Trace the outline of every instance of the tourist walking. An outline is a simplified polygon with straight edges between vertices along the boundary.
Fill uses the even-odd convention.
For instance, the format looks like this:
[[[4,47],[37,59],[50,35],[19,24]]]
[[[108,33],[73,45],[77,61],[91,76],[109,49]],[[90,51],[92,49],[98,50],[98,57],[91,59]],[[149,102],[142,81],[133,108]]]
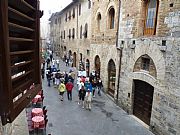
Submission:
[[[74,86],[72,82],[71,81],[70,79],[66,85],[67,94],[68,100],[72,100],[72,90]]]
[[[86,93],[84,86],[83,85],[79,91],[79,95],[78,93],[79,99],[78,103],[80,106],[81,102],[82,100],[82,108],[84,108],[84,104],[85,106],[84,101],[84,100]]]
[[[47,75],[48,86],[50,87],[51,85],[51,75],[52,77],[50,70]]]
[[[66,87],[64,83],[65,82],[61,82],[58,88],[60,97],[61,97],[61,101],[63,101],[63,97],[65,90],[66,92]]]
[[[88,89],[85,96],[86,100],[86,109],[90,110],[91,112],[91,106],[92,96],[92,92],[90,92],[90,89]]]

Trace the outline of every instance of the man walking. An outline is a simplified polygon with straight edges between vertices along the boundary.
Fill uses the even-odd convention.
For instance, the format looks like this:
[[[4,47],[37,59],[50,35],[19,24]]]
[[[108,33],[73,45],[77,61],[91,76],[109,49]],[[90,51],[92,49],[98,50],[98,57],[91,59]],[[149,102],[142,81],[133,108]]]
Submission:
[[[72,80],[68,80],[68,83],[66,85],[67,94],[68,100],[72,100],[72,90],[74,86],[72,82],[70,81]]]

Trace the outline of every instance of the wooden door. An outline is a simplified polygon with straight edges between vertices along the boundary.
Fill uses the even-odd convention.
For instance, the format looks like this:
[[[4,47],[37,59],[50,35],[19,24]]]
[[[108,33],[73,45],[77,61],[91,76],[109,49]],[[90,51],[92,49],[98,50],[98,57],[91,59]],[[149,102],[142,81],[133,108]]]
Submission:
[[[154,87],[147,83],[143,81],[138,80],[134,80],[135,85],[134,98],[133,114],[144,122],[149,125],[150,123],[151,114],[152,108],[153,97]]]

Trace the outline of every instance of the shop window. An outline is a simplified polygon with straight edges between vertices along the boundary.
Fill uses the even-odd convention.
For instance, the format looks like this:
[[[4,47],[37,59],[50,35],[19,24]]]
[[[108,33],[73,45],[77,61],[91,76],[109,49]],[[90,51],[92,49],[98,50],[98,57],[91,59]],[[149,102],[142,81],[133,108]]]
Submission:
[[[148,0],[147,2],[146,0],[145,7],[146,12],[145,19],[144,34],[145,35],[155,35],[157,22],[158,6],[159,3],[158,0]]]
[[[114,8],[111,8],[109,11],[109,27],[110,29],[114,29],[115,21],[115,12]]]
[[[101,29],[100,27],[101,25],[101,14],[99,13],[97,17],[97,21],[98,31],[102,30]]]

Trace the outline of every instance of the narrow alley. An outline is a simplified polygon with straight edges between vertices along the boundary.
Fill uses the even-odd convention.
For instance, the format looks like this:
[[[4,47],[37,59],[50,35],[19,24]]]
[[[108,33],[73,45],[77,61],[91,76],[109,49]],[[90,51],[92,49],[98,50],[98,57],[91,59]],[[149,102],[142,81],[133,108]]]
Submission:
[[[64,95],[64,102],[60,101],[60,97],[57,89],[52,86],[48,87],[46,79],[43,79],[43,88],[45,97],[44,104],[48,110],[48,114],[47,112],[48,117],[47,134],[56,135],[153,135],[149,130],[144,127],[130,116],[124,111],[120,108],[108,97],[103,93],[101,97],[97,95],[93,100],[93,104],[91,112],[87,110],[78,105],[78,95],[75,87],[73,90],[73,97],[72,101],[68,101],[66,93]],[[64,63],[61,60],[60,65],[60,71],[70,71],[69,67],[66,67]]]

